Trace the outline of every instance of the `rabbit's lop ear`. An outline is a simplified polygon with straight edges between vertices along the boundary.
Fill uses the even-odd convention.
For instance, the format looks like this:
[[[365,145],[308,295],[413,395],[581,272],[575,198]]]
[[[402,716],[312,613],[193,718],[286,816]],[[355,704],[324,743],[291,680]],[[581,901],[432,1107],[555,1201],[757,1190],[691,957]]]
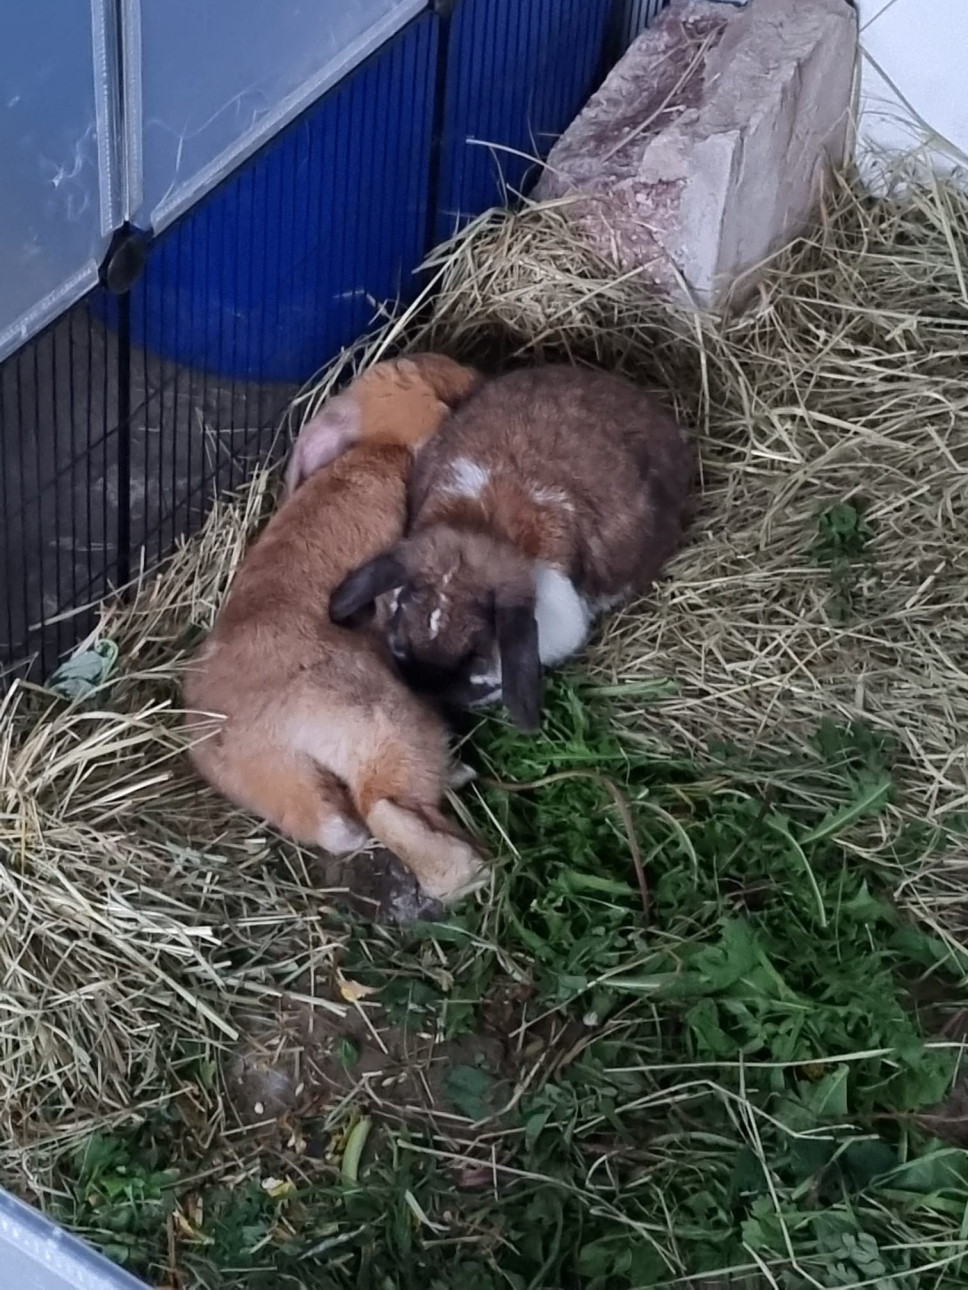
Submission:
[[[542,700],[542,669],[539,655],[538,634],[533,601],[512,600],[503,602],[499,594],[495,606],[495,626],[501,666],[503,701],[517,728],[529,733],[537,732],[540,727]]]
[[[361,410],[356,400],[346,395],[339,395],[329,400],[318,414],[309,420],[301,429],[287,465],[284,482],[284,497],[289,498],[302,483],[317,471],[337,458],[361,437],[362,429]]]
[[[406,572],[398,552],[395,548],[376,557],[349,574],[331,594],[329,606],[329,615],[332,622],[339,625],[354,626],[369,619],[372,614],[375,602],[378,597],[403,585],[406,579]]]

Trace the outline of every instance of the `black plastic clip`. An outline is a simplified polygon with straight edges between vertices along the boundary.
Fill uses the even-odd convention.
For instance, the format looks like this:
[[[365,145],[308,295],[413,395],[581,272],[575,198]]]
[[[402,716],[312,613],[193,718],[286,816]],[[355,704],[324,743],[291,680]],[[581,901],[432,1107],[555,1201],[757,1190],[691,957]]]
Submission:
[[[131,225],[125,225],[115,232],[99,273],[102,284],[114,295],[122,295],[128,292],[143,272],[146,260],[149,239],[146,233]]]

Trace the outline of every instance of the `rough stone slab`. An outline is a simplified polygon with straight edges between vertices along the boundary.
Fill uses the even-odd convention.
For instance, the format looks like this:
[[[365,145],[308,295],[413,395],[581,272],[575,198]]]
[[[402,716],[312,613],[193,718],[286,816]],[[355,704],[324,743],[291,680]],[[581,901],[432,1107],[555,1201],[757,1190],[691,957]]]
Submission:
[[[553,149],[533,195],[540,200],[576,195],[575,216],[592,247],[626,271],[638,268],[665,296],[717,308],[741,275],[734,303],[753,287],[756,266],[802,230],[814,210],[825,170],[843,160],[847,146],[857,48],[857,14],[847,0],[753,0],[743,9],[705,0],[677,0],[635,42]]]

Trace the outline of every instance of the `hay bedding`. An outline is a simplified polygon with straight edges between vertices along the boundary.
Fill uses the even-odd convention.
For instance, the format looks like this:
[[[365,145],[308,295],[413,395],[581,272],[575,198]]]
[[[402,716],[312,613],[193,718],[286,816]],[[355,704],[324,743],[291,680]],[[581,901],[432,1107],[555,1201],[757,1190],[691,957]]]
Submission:
[[[634,736],[665,749],[684,746],[701,755],[717,740],[760,751],[809,737],[823,718],[863,721],[894,736],[904,748],[900,766],[909,810],[938,822],[963,810],[967,785],[964,740],[968,722],[968,626],[963,610],[968,589],[968,291],[968,201],[941,184],[913,189],[904,204],[872,203],[845,184],[828,202],[818,229],[774,264],[754,314],[727,325],[670,318],[661,326],[631,276],[609,278],[604,265],[580,264],[563,206],[494,217],[457,245],[443,271],[443,299],[423,341],[456,344],[458,352],[473,352],[476,331],[507,327],[523,347],[564,348],[671,391],[685,420],[700,432],[703,482],[701,507],[689,543],[650,602],[613,617],[590,658],[591,675],[609,689]],[[861,550],[842,559],[824,549],[824,520],[846,503],[870,533]]]
[[[399,345],[442,347],[459,356],[519,359],[558,352],[612,365],[669,390],[702,441],[703,499],[689,544],[651,601],[612,618],[586,664],[633,738],[703,755],[716,740],[761,750],[807,739],[823,717],[868,722],[898,739],[905,811],[943,823],[965,807],[964,731],[968,726],[966,627],[968,438],[967,202],[946,187],[918,188],[903,205],[870,205],[846,185],[827,205],[820,229],[774,265],[754,315],[729,325],[660,317],[630,275],[620,277],[576,246],[563,204],[488,215],[437,256],[437,304],[412,310],[352,356],[365,363]],[[100,631],[120,645],[120,672],[91,705],[71,707],[23,687],[7,698],[1,725],[5,915],[0,930],[0,1100],[8,1166],[21,1172],[45,1144],[58,1147],[157,1093],[159,1070],[239,1042],[248,1016],[272,1014],[292,989],[330,1012],[337,937],[306,859],[194,783],[181,762],[176,710],[178,661],[210,623],[232,572],[266,508],[270,479],[262,473],[238,502],[217,507],[203,530],[126,606],[106,606]],[[950,864],[907,889],[922,909],[957,929],[962,898],[956,852]],[[864,548],[832,561],[823,549],[823,515],[844,502],[863,513]],[[333,386],[335,367],[293,411],[297,421]],[[888,849],[887,836],[864,843]]]

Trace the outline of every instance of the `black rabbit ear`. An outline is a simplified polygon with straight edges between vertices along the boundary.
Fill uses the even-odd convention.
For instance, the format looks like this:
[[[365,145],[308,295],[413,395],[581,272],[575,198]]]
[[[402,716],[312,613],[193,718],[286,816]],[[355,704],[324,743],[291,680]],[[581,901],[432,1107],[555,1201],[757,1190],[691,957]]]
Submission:
[[[532,734],[540,728],[542,701],[542,669],[539,654],[537,624],[535,619],[533,601],[521,601],[503,602],[499,593],[495,605],[495,625],[501,665],[503,699],[510,716],[519,729]]]
[[[376,599],[381,595],[402,586],[407,578],[403,563],[396,551],[392,550],[376,557],[349,574],[331,594],[329,606],[329,615],[332,622],[339,625],[354,626],[366,621],[372,616]]]

